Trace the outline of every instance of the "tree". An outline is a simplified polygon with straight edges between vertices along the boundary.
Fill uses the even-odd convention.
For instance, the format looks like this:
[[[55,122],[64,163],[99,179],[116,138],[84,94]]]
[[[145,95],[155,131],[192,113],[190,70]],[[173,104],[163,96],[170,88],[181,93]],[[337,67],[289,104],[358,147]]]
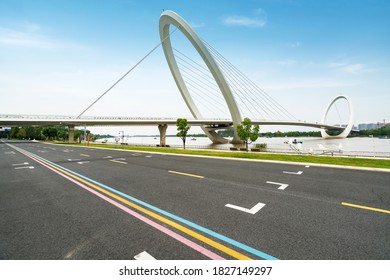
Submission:
[[[12,127],[10,133],[10,138],[13,139],[17,138],[17,134],[18,134],[20,128],[18,127]]]
[[[245,118],[240,125],[237,126],[237,133],[240,139],[244,141],[246,146],[246,151],[248,151],[248,144],[249,144],[257,140],[259,133],[259,125],[252,126],[251,120],[249,118]]]
[[[190,128],[190,126],[188,126],[188,122],[187,119],[183,118],[179,118],[176,123],[177,127],[178,132],[179,131],[176,135],[182,139],[183,143],[183,147],[185,150],[185,144],[186,138],[188,131]]]
[[[53,127],[47,127],[42,130],[42,134],[50,140],[54,140],[57,135],[57,129]]]
[[[81,143],[80,135],[81,135],[80,131],[78,130],[74,130],[74,139],[78,139],[79,143]]]
[[[57,131],[57,135],[58,139],[63,140],[65,140],[68,135],[67,131],[66,131],[62,129]]]
[[[26,137],[26,132],[25,128],[21,127],[23,128],[20,128],[16,135],[17,138],[20,139],[25,139]]]

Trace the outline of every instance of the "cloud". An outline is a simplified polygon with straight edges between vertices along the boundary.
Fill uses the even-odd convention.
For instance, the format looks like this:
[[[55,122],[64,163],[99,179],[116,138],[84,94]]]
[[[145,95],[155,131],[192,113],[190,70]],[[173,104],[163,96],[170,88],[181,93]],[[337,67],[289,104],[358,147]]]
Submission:
[[[281,60],[273,62],[277,64],[277,65],[288,66],[294,65],[297,64],[297,61],[292,59],[288,59],[284,60]]]
[[[372,72],[378,71],[376,69],[368,68],[365,64],[359,63],[351,63],[343,61],[339,62],[332,62],[327,64],[327,67],[330,68],[335,69],[341,72],[349,74],[356,74]]]
[[[0,28],[0,45],[7,46],[23,47],[44,48],[50,48],[56,45],[55,41],[45,38],[34,32],[20,31],[12,29],[6,28]]]
[[[364,65],[362,64],[351,64],[340,68],[343,72],[353,74],[357,74],[365,71],[366,70]]]
[[[266,87],[269,91],[270,89],[274,90],[280,90],[301,89],[315,89],[317,90],[322,88],[326,89],[331,88],[337,88],[354,87],[358,85],[358,83],[339,82],[337,81],[318,79],[320,80],[304,80],[293,82],[283,82],[281,83],[279,82],[275,84],[271,84]]]
[[[47,35],[42,32],[42,27],[37,24],[29,22],[22,22],[15,28],[10,28],[0,27],[0,46],[22,47],[25,48],[47,49],[66,48],[86,48],[79,44],[72,43],[56,39],[51,37]]]
[[[297,48],[302,46],[302,43],[298,41],[291,43],[288,45],[293,48]]]
[[[199,23],[191,22],[190,25],[194,28],[202,28],[206,26],[205,23],[201,22],[203,23]]]
[[[259,9],[255,11],[253,16],[231,15],[227,16],[222,19],[223,24],[227,25],[228,26],[240,26],[254,28],[261,28],[265,26],[267,22],[267,16],[265,12],[261,9]]]

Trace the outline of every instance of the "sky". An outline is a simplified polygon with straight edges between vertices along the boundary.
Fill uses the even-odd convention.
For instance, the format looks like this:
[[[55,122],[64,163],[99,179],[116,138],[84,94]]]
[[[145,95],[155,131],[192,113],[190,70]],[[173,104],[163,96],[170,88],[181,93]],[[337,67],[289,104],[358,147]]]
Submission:
[[[188,21],[200,37],[209,43],[234,65],[298,119],[309,121],[321,121],[324,111],[335,97],[342,94],[350,98],[355,113],[354,124],[390,120],[390,0],[312,0],[222,0],[218,1],[202,0],[33,0],[1,0],[0,8],[0,114],[67,115],[78,115],[160,42],[158,23],[162,10],[172,10]],[[97,116],[166,117],[191,117],[170,72],[161,47],[160,47],[84,115]],[[142,127],[107,128],[90,128],[92,132],[116,134],[119,128],[128,134],[147,133],[158,134],[157,128]],[[340,102],[337,115],[343,121],[348,119],[348,105]],[[188,42],[180,46],[185,49],[192,49]],[[285,128],[279,130],[296,130],[296,128]],[[271,130],[265,127],[261,131]]]

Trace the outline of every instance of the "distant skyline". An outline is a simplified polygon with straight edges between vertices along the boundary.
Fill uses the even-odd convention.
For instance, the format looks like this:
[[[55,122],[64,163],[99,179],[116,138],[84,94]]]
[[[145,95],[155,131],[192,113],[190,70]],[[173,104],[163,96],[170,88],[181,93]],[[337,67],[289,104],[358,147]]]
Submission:
[[[159,42],[158,20],[163,9],[175,11],[190,23],[198,34],[215,48],[246,75],[299,119],[310,121],[320,121],[327,106],[339,94],[347,95],[352,101],[355,112],[355,124],[364,123],[390,121],[390,27],[390,2],[383,0],[340,1],[267,0],[183,1],[79,0],[2,0],[0,4],[0,114],[33,114],[78,115],[90,104]],[[171,75],[161,47],[89,111],[87,115],[158,117],[191,117]],[[158,134],[157,128],[139,128],[125,127],[126,134]],[[89,128],[92,132],[116,134],[117,128]],[[280,130],[293,130],[296,128],[284,128]],[[260,130],[264,132],[269,129],[265,127]]]

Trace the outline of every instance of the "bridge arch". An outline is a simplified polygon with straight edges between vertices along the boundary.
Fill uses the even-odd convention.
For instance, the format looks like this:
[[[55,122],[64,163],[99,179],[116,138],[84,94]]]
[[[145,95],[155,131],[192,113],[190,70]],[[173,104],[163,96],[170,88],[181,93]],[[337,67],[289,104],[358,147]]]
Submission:
[[[169,30],[170,25],[174,25],[183,33],[199,54],[205,63],[216,82],[226,102],[231,115],[235,133],[233,141],[238,143],[239,139],[236,133],[236,127],[241,123],[242,119],[239,109],[229,86],[223,74],[218,65],[202,41],[189,24],[181,17],[173,11],[164,11],[161,15],[159,24],[160,38],[162,43],[162,47],[171,72],[182,96],[185,102],[195,119],[202,119],[202,116],[194,101],[191,96],[180,71],[172,49]],[[227,143],[226,139],[220,136],[214,131],[204,126],[201,128],[214,143]]]
[[[324,138],[346,138],[352,130],[353,126],[354,113],[353,109],[352,104],[349,99],[349,98],[343,95],[339,95],[333,100],[327,108],[324,114],[322,119],[322,123],[325,123],[328,114],[330,109],[334,103],[338,100],[343,99],[347,101],[349,110],[349,119],[347,127],[338,135],[334,136],[329,135],[326,131],[326,129],[321,129],[321,136]]]

